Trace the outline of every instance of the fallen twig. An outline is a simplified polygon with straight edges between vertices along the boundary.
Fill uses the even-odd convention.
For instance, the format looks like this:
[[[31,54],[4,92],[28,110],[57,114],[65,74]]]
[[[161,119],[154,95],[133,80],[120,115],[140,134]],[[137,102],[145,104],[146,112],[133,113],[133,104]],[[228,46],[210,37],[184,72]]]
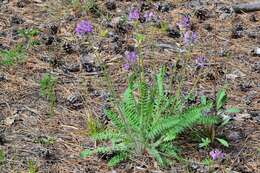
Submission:
[[[252,3],[245,3],[234,5],[232,6],[233,10],[237,13],[250,12],[256,11],[260,11],[260,2],[252,2],[254,3],[250,2]]]

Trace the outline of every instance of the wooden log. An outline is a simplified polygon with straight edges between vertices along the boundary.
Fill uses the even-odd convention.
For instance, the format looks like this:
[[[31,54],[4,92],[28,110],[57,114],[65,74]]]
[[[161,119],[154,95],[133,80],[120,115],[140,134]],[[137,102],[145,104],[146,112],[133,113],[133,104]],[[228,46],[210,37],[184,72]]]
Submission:
[[[260,11],[260,2],[252,2],[248,3],[243,3],[235,5],[232,6],[233,10],[237,13],[250,12],[256,11]]]

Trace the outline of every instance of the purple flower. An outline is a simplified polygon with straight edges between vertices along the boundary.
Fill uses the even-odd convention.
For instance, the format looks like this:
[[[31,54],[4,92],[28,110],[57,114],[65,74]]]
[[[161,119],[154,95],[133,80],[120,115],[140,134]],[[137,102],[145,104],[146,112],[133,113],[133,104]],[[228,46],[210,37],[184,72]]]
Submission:
[[[210,153],[210,157],[211,155],[212,160],[215,160],[224,158],[224,153],[221,151],[217,149],[212,150]]]
[[[140,18],[140,14],[138,9],[132,9],[129,13],[128,20],[138,20]]]
[[[127,51],[125,53],[125,65],[124,63],[123,67],[125,70],[129,70],[132,65],[136,63],[137,57],[137,55],[135,51],[129,51],[131,52]]]
[[[187,16],[183,16],[181,20],[179,20],[181,21],[176,24],[178,25],[180,29],[188,30],[190,27],[191,23],[190,22],[190,18]]]
[[[93,31],[93,27],[92,26],[88,21],[84,20],[82,20],[82,21],[78,23],[75,29],[76,34],[81,35],[83,35],[89,33]]]
[[[197,58],[196,56],[195,62],[197,67],[201,68],[205,66],[206,61],[206,57],[202,56],[198,56]]]
[[[154,13],[150,11],[146,11],[148,12],[145,12],[144,17],[146,21],[151,21],[154,17]]]
[[[184,40],[183,40],[185,45],[190,45],[194,43],[195,43],[197,36],[198,35],[194,32],[190,31],[186,31],[184,34]]]

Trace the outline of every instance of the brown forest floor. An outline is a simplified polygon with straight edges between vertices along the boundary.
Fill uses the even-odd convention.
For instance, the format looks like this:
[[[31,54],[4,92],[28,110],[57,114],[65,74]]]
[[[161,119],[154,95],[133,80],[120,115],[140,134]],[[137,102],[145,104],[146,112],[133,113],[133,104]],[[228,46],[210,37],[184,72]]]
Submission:
[[[87,136],[86,120],[89,112],[102,121],[105,119],[101,111],[105,105],[104,98],[107,94],[98,71],[86,72],[80,61],[81,54],[73,35],[74,26],[80,19],[87,18],[64,6],[58,6],[59,1],[51,0],[18,0],[25,4],[22,8],[17,6],[17,0],[0,0],[0,50],[4,47],[11,47],[22,39],[17,36],[16,29],[21,28],[37,27],[42,33],[38,36],[42,44],[29,50],[25,63],[8,68],[0,66],[0,148],[5,152],[5,161],[0,166],[0,173],[28,172],[28,160],[35,161],[39,172],[60,173],[111,172],[107,166],[105,160],[95,156],[84,159],[79,158],[79,154],[86,146],[93,147],[94,143]],[[220,88],[225,82],[229,85],[228,93],[229,101],[227,107],[237,106],[242,112],[235,115],[233,121],[220,133],[226,136],[231,146],[224,150],[227,155],[224,162],[216,166],[216,172],[223,172],[229,168],[235,172],[256,173],[260,171],[260,103],[260,70],[259,57],[253,55],[251,51],[260,45],[260,12],[237,14],[228,14],[223,12],[223,7],[229,8],[232,3],[247,2],[240,0],[222,0],[215,4],[211,1],[200,4],[196,0],[186,1],[170,1],[175,7],[168,13],[157,12],[160,17],[174,25],[179,18],[180,13],[193,14],[196,9],[204,9],[206,16],[206,20],[201,20],[192,14],[192,22],[201,42],[195,48],[194,55],[202,54],[208,57],[210,66],[206,70],[198,87],[198,93],[205,94],[211,96],[214,92],[213,88]],[[122,53],[115,54],[109,38],[99,39],[94,42],[103,48],[102,55],[103,59],[108,65],[110,74],[120,92],[125,85],[125,81],[127,74],[122,68]],[[176,163],[172,170],[163,172],[195,172],[207,172],[199,162],[208,154],[203,151],[197,149],[196,144],[182,143],[183,155],[192,161],[186,165]],[[56,76],[58,81],[55,91],[57,99],[57,105],[54,116],[47,117],[48,104],[44,98],[39,95],[39,81],[46,71]],[[154,53],[147,51],[147,67],[152,67],[152,64],[164,64],[175,63],[177,53],[167,50],[156,48]],[[156,167],[152,165],[142,168],[137,164],[126,162],[115,168],[116,172],[156,172]],[[151,39],[156,43],[174,44],[180,42],[179,38],[169,38],[166,33],[151,33]],[[139,3],[128,1],[117,1],[118,11],[110,12],[116,16],[126,13],[130,6]],[[241,38],[231,37],[236,25],[242,25]],[[102,19],[88,16],[96,28],[101,27]],[[64,43],[70,43],[75,51],[70,54],[66,53],[63,48]],[[119,39],[124,41],[121,49],[124,50],[128,43],[128,35]],[[53,35],[49,28],[54,25],[58,26],[58,33]],[[20,18],[24,21],[20,24],[16,24],[13,18]],[[68,96],[73,96],[76,101],[72,103],[68,101]],[[54,41],[51,45],[47,45],[46,41],[52,37]],[[209,76],[216,77],[215,86]],[[99,1],[100,6],[105,9],[103,1]],[[74,66],[75,72],[68,72]],[[252,21],[254,15],[257,21]],[[211,26],[212,30],[206,30]]]

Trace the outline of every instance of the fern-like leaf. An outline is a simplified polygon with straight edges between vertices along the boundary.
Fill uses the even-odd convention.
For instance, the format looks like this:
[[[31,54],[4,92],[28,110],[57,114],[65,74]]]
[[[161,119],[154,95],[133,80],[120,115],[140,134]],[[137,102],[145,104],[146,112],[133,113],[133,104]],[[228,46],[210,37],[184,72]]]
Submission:
[[[127,159],[127,153],[118,153],[118,154],[114,156],[108,161],[108,165],[109,167],[113,167],[120,163],[121,162]]]

